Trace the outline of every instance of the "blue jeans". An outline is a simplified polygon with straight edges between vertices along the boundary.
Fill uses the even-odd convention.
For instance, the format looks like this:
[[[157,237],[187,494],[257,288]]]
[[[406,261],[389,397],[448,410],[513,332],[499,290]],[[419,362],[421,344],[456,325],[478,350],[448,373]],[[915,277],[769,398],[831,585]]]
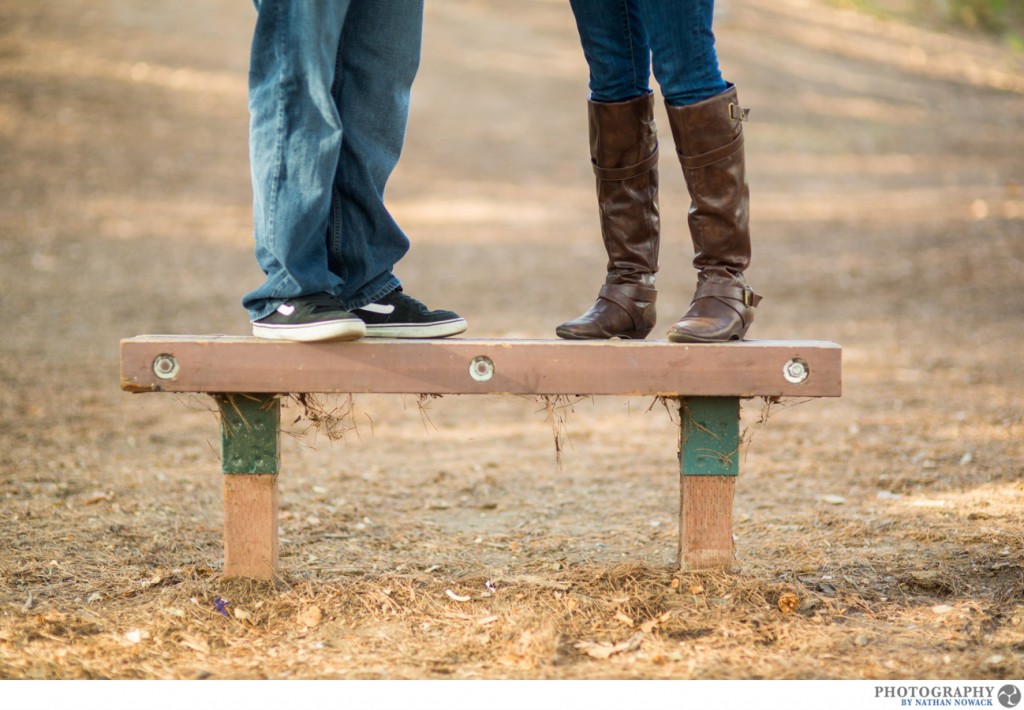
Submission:
[[[405,135],[411,86],[419,66],[424,0],[254,0],[258,14],[252,45],[249,76],[250,156],[254,197],[255,256],[267,279],[241,301],[254,321],[266,316],[287,298],[322,292],[332,293],[350,310],[374,301],[399,287],[391,268],[408,252],[409,240],[382,203],[385,185],[399,158]]]
[[[652,69],[666,102],[673,106],[690,105],[723,92],[729,87],[720,73],[712,28],[714,0],[570,0],[590,74],[591,100],[598,102],[621,102],[649,93]]]

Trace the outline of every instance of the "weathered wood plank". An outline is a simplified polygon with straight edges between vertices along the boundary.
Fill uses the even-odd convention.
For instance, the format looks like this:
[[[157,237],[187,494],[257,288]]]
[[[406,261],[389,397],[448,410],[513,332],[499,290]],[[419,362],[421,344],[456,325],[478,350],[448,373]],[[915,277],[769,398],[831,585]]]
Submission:
[[[678,564],[683,571],[710,569],[728,569],[733,562],[734,550],[732,524],[733,504],[736,476],[682,476],[680,488],[680,519]]]
[[[278,528],[279,512],[278,474],[256,475],[241,475],[233,474],[223,476],[224,526],[224,559],[223,576],[227,578],[236,577],[271,580],[279,568],[279,541]]]
[[[835,343],[820,341],[746,341],[738,343],[689,345],[657,341],[486,340],[456,338],[433,340],[365,340],[353,342],[315,343],[276,342],[244,336],[170,336],[150,335],[121,340],[121,387],[129,392],[174,392],[484,394],[834,397],[841,395],[841,348]]]

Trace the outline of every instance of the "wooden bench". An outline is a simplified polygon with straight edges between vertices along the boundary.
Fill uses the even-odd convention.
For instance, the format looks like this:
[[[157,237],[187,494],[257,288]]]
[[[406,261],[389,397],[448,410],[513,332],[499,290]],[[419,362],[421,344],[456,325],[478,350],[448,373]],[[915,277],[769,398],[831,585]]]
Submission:
[[[740,399],[754,397],[836,397],[841,393],[841,348],[834,343],[813,341],[753,341],[707,345],[687,345],[656,341],[471,340],[364,340],[355,342],[301,344],[235,336],[151,336],[130,338],[121,342],[121,388],[129,392],[207,393],[214,396],[221,414],[224,485],[224,576],[270,579],[278,572],[278,475],[280,468],[280,394],[339,393],[574,395],[660,396],[680,402],[680,513],[679,564],[682,569],[727,568],[733,560],[732,506],[740,442]]]

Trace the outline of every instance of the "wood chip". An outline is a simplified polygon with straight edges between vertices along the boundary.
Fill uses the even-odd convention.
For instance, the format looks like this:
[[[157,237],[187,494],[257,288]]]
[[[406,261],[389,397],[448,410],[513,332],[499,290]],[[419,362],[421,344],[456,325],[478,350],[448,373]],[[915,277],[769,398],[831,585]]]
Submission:
[[[609,658],[614,655],[637,650],[641,646],[644,635],[642,632],[638,632],[627,640],[616,644],[604,642],[581,641],[575,644],[576,648],[591,657],[603,660]]]
[[[799,599],[795,594],[789,593],[783,593],[778,600],[778,609],[784,614],[788,614],[796,611],[799,606]]]

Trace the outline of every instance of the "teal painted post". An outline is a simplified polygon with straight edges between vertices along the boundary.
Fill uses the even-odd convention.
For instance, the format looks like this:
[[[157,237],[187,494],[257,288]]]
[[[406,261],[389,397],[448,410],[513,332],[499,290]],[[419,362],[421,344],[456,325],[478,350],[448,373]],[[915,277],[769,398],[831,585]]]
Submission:
[[[740,418],[739,399],[727,397],[694,397],[681,400],[681,444],[682,460],[681,473],[685,476],[737,476],[739,471],[738,464],[738,454],[740,442],[739,424]]]
[[[223,394],[214,396],[221,412],[222,456],[222,471],[226,474],[278,474],[280,465],[279,443],[280,421],[280,399],[273,395]]]
[[[277,395],[221,394],[215,396],[221,414],[222,430],[222,464],[224,491],[224,577],[241,577],[272,580],[278,569],[278,497],[277,478],[280,467],[280,399]]]
[[[740,423],[740,399],[732,397],[692,397],[680,399],[680,523],[679,560],[680,568],[686,570],[730,567],[733,558],[732,507],[736,479],[739,473]]]

